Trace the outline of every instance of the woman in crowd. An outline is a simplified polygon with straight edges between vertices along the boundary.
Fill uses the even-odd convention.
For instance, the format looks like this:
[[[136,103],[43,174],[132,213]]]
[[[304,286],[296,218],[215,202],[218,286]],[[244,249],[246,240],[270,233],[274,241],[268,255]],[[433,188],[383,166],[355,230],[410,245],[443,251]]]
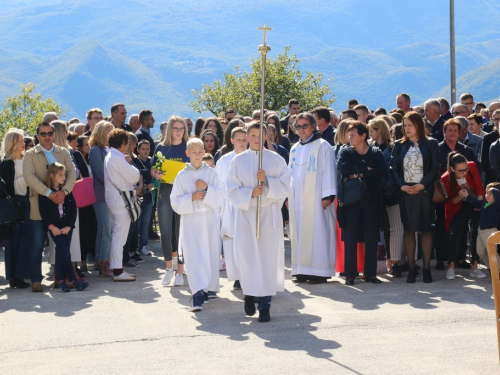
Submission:
[[[78,210],[80,233],[81,259],[81,272],[87,272],[88,268],[87,264],[88,258],[93,264],[95,257],[95,250],[97,235],[97,222],[95,212],[93,205],[77,209]],[[89,144],[89,137],[85,136],[81,136],[77,138],[77,150],[74,154],[77,169],[79,170],[82,178],[87,178],[92,177],[92,172],[89,160],[90,145]]]
[[[409,268],[407,282],[412,284],[416,281],[415,258],[416,247],[415,232],[420,232],[422,244],[424,266],[423,271],[423,279],[424,283],[432,282],[430,267],[430,260],[432,248],[432,223],[434,219],[434,210],[432,200],[434,179],[439,168],[438,144],[436,140],[425,136],[425,123],[418,112],[411,111],[406,114],[403,120],[404,136],[394,144],[391,159],[391,167],[395,183],[400,190],[400,198],[399,202],[401,218],[404,229],[404,242],[407,253]]]
[[[484,199],[485,194],[478,170],[474,162],[470,162],[462,155],[454,151],[448,155],[448,162],[447,171],[442,175],[441,179],[445,186],[451,200],[445,204],[445,227],[447,231],[449,240],[448,247],[448,255],[449,267],[446,274],[447,279],[455,279],[455,267],[460,250],[466,249],[469,230],[468,224],[471,219],[471,228],[477,228],[479,219],[478,211],[473,211],[473,206],[463,198],[459,196],[458,192],[464,190],[470,195],[480,201]],[[476,242],[477,238],[477,230],[473,229],[471,239],[471,265],[470,276],[476,278],[483,278],[487,276],[477,268],[479,258],[472,244]]]
[[[218,118],[214,117],[212,117],[207,119],[201,131],[201,135],[203,135],[206,130],[210,130],[215,134],[218,139],[218,143],[219,145],[223,143],[224,139],[224,132],[221,124]]]
[[[202,131],[203,128],[205,124],[205,119],[201,117],[200,117],[195,121],[194,128],[194,136],[198,138],[200,138]],[[189,138],[189,133],[188,136]]]
[[[359,121],[352,121],[348,129],[349,146],[345,146],[340,149],[337,161],[337,165],[342,179],[361,177],[366,187],[360,201],[351,205],[339,207],[338,214],[339,223],[343,231],[345,254],[345,267],[346,285],[353,285],[357,272],[357,242],[365,242],[364,281],[378,284],[382,282],[376,277],[377,263],[377,247],[379,240],[380,213],[384,206],[382,188],[382,178],[387,175],[387,169],[382,152],[368,144],[369,131],[366,125]],[[339,191],[343,188],[341,183]]]
[[[207,129],[202,132],[201,140],[203,141],[204,145],[205,152],[210,154],[214,157],[220,147],[217,135],[211,130]]]
[[[290,141],[287,136],[283,135],[281,129],[281,124],[279,119],[276,113],[274,112],[269,112],[265,117],[268,124],[272,125],[276,128],[276,132],[275,143],[282,146],[286,149],[289,154],[291,147]]]
[[[77,151],[78,141],[77,143],[78,135],[76,132],[68,132],[67,139],[68,144],[70,148],[73,152]]]
[[[30,256],[29,252],[30,224],[30,206],[28,189],[23,176],[23,159],[25,148],[22,130],[11,128],[6,132],[2,143],[0,169],[0,176],[6,184],[5,187],[10,196],[14,198],[21,208],[25,221],[14,225],[13,228],[13,236],[5,247],[5,264],[6,278],[9,282],[10,287],[24,289],[31,285],[23,280],[30,278]],[[3,190],[0,190],[0,195],[4,195]]]
[[[287,138],[289,139],[291,147],[296,143],[298,142],[300,138],[296,132],[295,125],[297,115],[291,115],[289,118],[288,127],[288,131]]]
[[[24,139],[25,147],[25,151],[27,151],[32,148],[35,147],[35,139],[32,137],[28,136],[24,136],[23,141]]]
[[[113,274],[109,269],[109,260],[111,237],[111,219],[108,207],[105,198],[105,190],[104,183],[105,179],[104,170],[104,160],[109,150],[108,145],[108,135],[114,128],[112,123],[105,121],[99,121],[96,125],[90,137],[89,142],[90,150],[89,155],[89,159],[92,169],[94,188],[97,201],[93,206],[96,216],[98,227],[95,248],[95,269],[99,271],[100,276],[104,277],[108,277]]]
[[[130,191],[135,189],[135,185],[139,182],[140,176],[139,171],[132,165],[132,161],[129,155],[126,155],[129,150],[129,142],[130,134],[122,129],[114,129],[109,134],[108,139],[110,150],[106,156],[104,163],[105,184],[105,198],[109,211],[111,219],[111,236],[109,269],[113,271],[113,281],[136,281],[135,274],[128,273],[123,270],[123,261],[124,245],[126,244],[131,224],[131,219],[124,200],[121,195],[121,192]]]
[[[234,128],[239,127],[243,127],[245,126],[244,122],[241,119],[237,118],[239,119],[234,119],[230,121],[225,131],[224,136],[224,143],[220,150],[215,154],[214,158],[214,162],[217,163],[217,162],[220,158],[226,154],[231,152],[234,150],[234,146],[231,141],[231,133]]]
[[[163,285],[169,285],[174,275],[174,268],[173,259],[178,263],[177,270],[177,274],[174,281],[174,286],[180,286],[184,285],[184,269],[182,259],[178,259],[178,238],[180,226],[180,216],[173,211],[170,200],[170,196],[173,185],[162,182],[159,191],[158,200],[157,204],[161,237],[161,246],[166,266],[166,273],[162,282]],[[168,160],[186,163],[189,159],[186,154],[186,145],[188,140],[187,125],[182,117],[174,115],[169,120],[167,125],[165,137],[162,141],[156,148],[152,164],[154,167],[159,152]],[[153,167],[151,173],[153,178],[160,180],[163,174],[161,171]]]

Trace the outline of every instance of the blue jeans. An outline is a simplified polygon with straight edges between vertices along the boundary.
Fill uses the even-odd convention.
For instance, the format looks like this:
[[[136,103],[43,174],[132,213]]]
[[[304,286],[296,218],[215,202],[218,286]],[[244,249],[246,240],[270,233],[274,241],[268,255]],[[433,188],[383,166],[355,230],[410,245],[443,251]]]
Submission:
[[[138,232],[140,237],[139,242],[139,248],[141,248],[148,245],[149,227],[151,219],[153,208],[153,201],[143,202],[141,206],[142,210],[140,218],[139,217]]]
[[[110,252],[111,236],[111,217],[106,202],[102,201],[98,201],[93,205],[98,224],[97,235],[95,250],[95,260],[105,260],[109,259]]]
[[[42,273],[42,258],[44,246],[47,230],[42,220],[28,220],[28,231],[31,235],[30,260],[31,282],[41,282],[43,278]]]
[[[56,246],[56,251],[55,273],[56,279],[60,281],[64,281],[67,279],[74,281],[76,280],[76,276],[71,262],[70,247],[73,230],[72,228],[67,235],[62,235],[54,236],[50,231],[50,234]]]

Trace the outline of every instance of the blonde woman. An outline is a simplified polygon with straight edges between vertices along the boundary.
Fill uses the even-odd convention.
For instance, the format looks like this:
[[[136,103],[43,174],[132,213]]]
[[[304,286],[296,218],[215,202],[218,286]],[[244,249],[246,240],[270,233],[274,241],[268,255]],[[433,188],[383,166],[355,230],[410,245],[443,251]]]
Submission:
[[[97,238],[95,248],[95,267],[99,272],[101,277],[110,277],[112,273],[109,268],[109,259],[111,239],[111,219],[109,210],[105,200],[104,173],[104,161],[109,150],[108,145],[108,135],[114,128],[112,123],[105,121],[99,121],[96,125],[89,139],[89,145],[91,148],[89,154],[89,160],[92,168],[94,187],[97,202],[93,205],[98,223]]]
[[[173,185],[162,182],[160,187],[157,204],[159,221],[161,236],[161,244],[162,250],[166,264],[166,273],[162,282],[164,286],[169,285],[174,275],[174,261],[178,262],[177,274],[174,282],[174,286],[179,286],[184,285],[184,268],[182,259],[178,259],[178,238],[180,226],[180,216],[173,211],[170,200],[170,196]],[[169,120],[167,124],[165,136],[160,144],[156,148],[152,163],[153,167],[155,165],[158,153],[159,151],[166,160],[172,160],[186,163],[190,161],[186,154],[186,146],[188,139],[188,130],[187,125],[182,117],[174,115]],[[160,180],[162,176],[162,172],[152,167],[151,174],[153,178]]]
[[[11,197],[14,197],[21,207],[25,221],[13,226],[13,236],[8,241],[5,247],[5,266],[6,278],[9,282],[10,287],[24,289],[31,285],[23,280],[30,278],[30,248],[28,240],[30,237],[30,209],[29,196],[27,186],[23,176],[23,158],[25,149],[24,136],[22,131],[15,128],[11,128],[6,133],[2,143],[0,169],[0,176],[6,184],[7,191]],[[5,194],[0,189],[0,194]]]

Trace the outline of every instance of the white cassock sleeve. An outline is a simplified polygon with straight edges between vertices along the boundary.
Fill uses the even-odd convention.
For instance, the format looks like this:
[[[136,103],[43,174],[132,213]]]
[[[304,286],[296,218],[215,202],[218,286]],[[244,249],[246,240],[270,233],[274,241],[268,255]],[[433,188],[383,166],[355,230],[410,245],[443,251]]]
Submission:
[[[213,209],[216,210],[222,207],[225,201],[225,185],[219,178],[217,173],[212,173],[211,181],[205,181],[208,186],[206,194],[203,200],[204,204]]]
[[[190,179],[189,173],[181,173],[175,178],[170,198],[172,208],[177,214],[182,215],[194,213],[194,208],[192,198],[192,192],[190,192],[190,189],[185,189],[184,186],[187,183],[196,183]],[[187,181],[185,181],[187,177]]]
[[[337,195],[337,181],[336,172],[337,170],[336,165],[335,154],[331,146],[325,142],[327,144],[322,146],[320,150],[320,155],[322,174],[322,185],[321,189],[322,193],[322,199],[333,195]]]
[[[290,186],[291,173],[283,158],[279,158],[281,159],[276,159],[277,161],[274,172],[275,177],[267,177],[267,184],[264,185],[264,190],[263,194],[266,198],[278,201],[281,200],[285,200],[289,194]]]
[[[253,191],[254,187],[249,187],[243,186],[242,182],[239,182],[244,179],[238,177],[239,172],[244,174],[250,172],[243,170],[246,169],[241,167],[237,169],[233,158],[228,172],[226,186],[227,184],[227,193],[228,197],[233,205],[239,209],[247,211],[249,210]],[[256,176],[255,179],[256,182]]]

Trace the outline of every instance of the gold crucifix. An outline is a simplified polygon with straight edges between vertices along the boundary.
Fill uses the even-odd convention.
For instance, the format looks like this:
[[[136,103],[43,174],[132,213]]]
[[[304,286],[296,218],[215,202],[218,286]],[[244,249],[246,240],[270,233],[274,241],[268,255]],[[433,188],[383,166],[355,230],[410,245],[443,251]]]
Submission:
[[[264,32],[264,43],[262,44],[266,45],[266,32],[269,30],[273,30],[272,28],[268,28],[266,23],[265,25],[264,23],[264,27],[260,27],[257,29],[265,31]]]

